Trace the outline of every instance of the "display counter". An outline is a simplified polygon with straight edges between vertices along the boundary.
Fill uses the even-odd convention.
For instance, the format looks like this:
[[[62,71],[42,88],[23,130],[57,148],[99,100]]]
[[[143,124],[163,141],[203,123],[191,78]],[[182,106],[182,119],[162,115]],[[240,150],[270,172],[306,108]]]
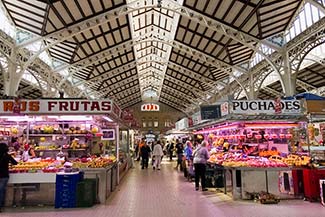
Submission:
[[[9,184],[18,184],[37,183],[55,183],[56,181],[56,173],[15,173],[17,174],[11,173],[10,176],[8,183]]]
[[[55,193],[56,173],[50,173],[36,172],[34,173],[11,173],[8,183],[8,191],[6,201],[6,206],[13,206],[20,205],[22,206],[31,204],[36,205],[44,204],[49,205],[54,205]],[[117,163],[114,163],[104,168],[85,168],[79,169],[84,172],[84,178],[89,179],[96,179],[97,184],[96,185],[97,192],[96,193],[96,201],[99,203],[105,203],[107,199],[115,188],[117,184]]]
[[[82,170],[84,173],[84,177],[87,178],[92,178],[98,180],[97,187],[97,201],[100,203],[105,203],[107,198],[110,196],[111,192],[115,189],[117,181],[113,179],[117,178],[116,173],[117,162],[113,164],[108,166],[109,167],[101,168],[83,168]]]
[[[268,193],[272,193],[282,199],[294,198],[295,194],[293,187],[293,181],[291,173],[292,168],[288,167],[261,168],[246,167],[224,167],[225,170],[229,170],[232,176],[232,195],[234,200],[239,199],[250,199],[250,195],[253,193],[264,191]],[[286,177],[283,189],[281,187],[281,176],[282,172]],[[227,183],[225,186],[225,192],[227,192]]]
[[[6,206],[15,206],[19,205],[23,206],[31,204],[36,205],[42,204],[43,205],[54,205],[55,191],[56,173],[43,173],[21,173],[11,174],[8,183],[7,194],[6,203],[5,201]]]

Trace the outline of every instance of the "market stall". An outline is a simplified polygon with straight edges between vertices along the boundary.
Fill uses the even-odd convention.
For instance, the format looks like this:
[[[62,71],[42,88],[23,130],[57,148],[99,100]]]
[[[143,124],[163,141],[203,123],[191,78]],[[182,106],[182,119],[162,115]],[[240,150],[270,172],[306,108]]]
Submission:
[[[115,188],[119,181],[119,161],[121,153],[119,151],[119,126],[123,125],[122,116],[122,112],[117,105],[110,100],[98,100],[94,101],[90,100],[68,99],[53,99],[49,100],[2,100],[0,103],[0,132],[2,132],[1,141],[7,143],[11,152],[19,162],[19,164],[10,168],[11,175],[9,181],[10,186],[14,191],[21,190],[25,195],[28,191],[39,192],[40,196],[43,183],[46,183],[48,188],[52,190],[52,196],[49,197],[53,199],[53,193],[58,186],[55,187],[56,179],[58,173],[70,173],[81,171],[85,179],[94,179],[97,187],[95,189],[97,202],[105,203],[106,199]],[[25,180],[23,185],[21,180]]]
[[[271,193],[279,198],[289,198],[300,196],[301,191],[296,187],[299,180],[295,179],[302,168],[310,165],[310,160],[309,153],[303,149],[307,144],[306,132],[307,126],[307,119],[302,108],[302,103],[297,100],[282,101],[262,100],[254,101],[233,101],[224,106],[220,106],[227,108],[222,117],[199,127],[193,133],[199,135],[209,142],[211,155],[209,162],[212,165],[220,165],[216,168],[224,174],[223,181],[224,193],[230,188],[234,199],[251,199],[254,194],[261,192]]]

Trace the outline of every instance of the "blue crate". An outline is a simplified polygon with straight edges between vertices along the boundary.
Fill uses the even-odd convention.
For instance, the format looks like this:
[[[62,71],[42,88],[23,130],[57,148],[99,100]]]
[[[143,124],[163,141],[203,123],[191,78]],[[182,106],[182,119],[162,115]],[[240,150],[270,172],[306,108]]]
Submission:
[[[76,194],[78,182],[79,182],[84,179],[83,178],[83,173],[78,173],[80,174],[57,174],[56,179],[56,183],[55,204],[55,208],[71,208],[76,207]]]

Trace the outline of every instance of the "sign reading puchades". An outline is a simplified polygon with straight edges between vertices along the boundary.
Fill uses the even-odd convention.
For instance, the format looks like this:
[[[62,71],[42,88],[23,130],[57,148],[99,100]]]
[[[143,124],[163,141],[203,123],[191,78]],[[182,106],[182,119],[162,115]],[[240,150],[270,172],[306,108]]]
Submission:
[[[0,100],[0,114],[13,115],[17,114],[18,109],[20,114],[84,114],[82,115],[91,114],[107,114],[112,112],[112,107],[113,103],[110,99],[96,100],[92,100],[70,99],[50,99],[30,100],[26,100],[20,99],[19,101],[15,100]]]
[[[158,104],[149,103],[141,105],[141,111],[159,111],[160,108]]]
[[[213,119],[220,118],[221,116],[221,114],[220,105],[210,105],[208,106],[202,106],[200,107],[201,113],[201,118],[202,120]]]
[[[231,109],[231,113],[236,114],[280,114],[278,113],[285,114],[300,114],[302,111],[302,105],[301,101],[297,100],[282,100],[278,103],[274,100],[240,100],[236,101],[232,101]],[[277,107],[281,105],[281,109],[277,109]]]

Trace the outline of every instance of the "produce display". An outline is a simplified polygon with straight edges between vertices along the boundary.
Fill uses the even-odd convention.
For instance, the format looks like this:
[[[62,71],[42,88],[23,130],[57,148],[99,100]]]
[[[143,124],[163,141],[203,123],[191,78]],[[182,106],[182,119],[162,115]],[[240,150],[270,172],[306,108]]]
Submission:
[[[25,173],[23,172],[33,173],[38,172],[44,170],[48,170],[48,168],[53,167],[51,168],[56,167],[54,168],[58,169],[52,172],[57,172],[58,170],[62,165],[62,163],[53,159],[34,159],[26,162],[19,162],[17,163],[19,164],[10,166],[9,171],[11,173]]]
[[[42,159],[38,158],[36,159],[32,159],[26,162],[19,161],[17,165],[11,165],[9,169],[10,174],[11,173],[31,173],[42,172],[40,171],[47,173],[51,172],[55,173],[61,171],[66,171],[67,164],[71,164],[73,168],[101,168],[109,166],[111,164],[116,162],[116,157],[114,156],[109,156],[105,157],[98,157],[82,158],[78,158],[76,159],[72,162],[67,162],[63,165],[63,161],[60,161],[52,159]]]
[[[236,152],[232,153],[232,152],[223,153],[214,151],[213,150],[208,161],[208,162],[228,167],[277,167],[300,166],[306,166],[310,164],[310,157],[306,156],[300,156],[291,154],[286,157],[281,157],[278,155],[273,155],[268,158],[264,157],[256,157],[248,156],[244,154]]]
[[[76,159],[73,163],[73,167],[76,168],[101,168],[109,166],[111,164],[116,162],[116,157],[114,156],[110,156],[106,157],[95,157]]]

